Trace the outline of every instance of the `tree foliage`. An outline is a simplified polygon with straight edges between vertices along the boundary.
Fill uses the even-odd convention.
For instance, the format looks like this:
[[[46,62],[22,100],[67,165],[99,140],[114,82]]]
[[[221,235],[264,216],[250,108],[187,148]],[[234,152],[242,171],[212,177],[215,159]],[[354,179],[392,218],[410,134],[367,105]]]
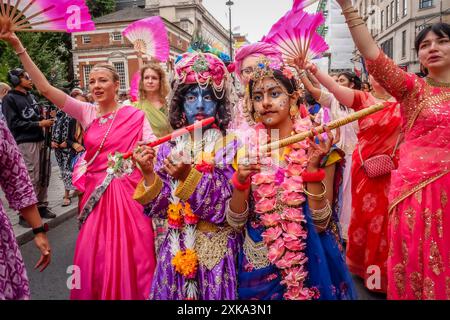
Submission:
[[[69,63],[71,54],[70,51],[70,35],[62,33],[45,33],[23,32],[17,34],[33,60],[51,83],[56,86],[62,86],[67,83],[69,71]],[[8,71],[14,68],[21,67],[20,61],[18,57],[10,46],[4,42],[0,41],[0,81],[6,81]]]
[[[93,18],[95,18],[114,12],[116,7],[116,1],[114,0],[87,0],[86,3],[90,10],[90,12]]]

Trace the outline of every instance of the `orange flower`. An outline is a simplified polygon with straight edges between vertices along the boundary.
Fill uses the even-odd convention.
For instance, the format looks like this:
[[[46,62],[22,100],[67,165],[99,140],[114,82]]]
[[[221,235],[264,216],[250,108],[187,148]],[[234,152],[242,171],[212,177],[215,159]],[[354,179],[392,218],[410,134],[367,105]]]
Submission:
[[[184,217],[185,223],[190,225],[195,224],[197,224],[200,218],[195,214],[193,213],[192,208],[191,208],[189,203],[186,202],[185,204],[184,211]]]
[[[173,228],[178,229],[182,227],[183,223],[183,218],[182,213],[183,207],[181,203],[173,204],[174,203],[170,204],[167,211],[168,215],[168,222],[170,227]]]
[[[181,274],[185,277],[189,279],[194,278],[197,272],[198,266],[198,259],[197,255],[195,251],[190,249],[186,249],[185,251],[178,251],[172,260],[172,264],[177,272]]]

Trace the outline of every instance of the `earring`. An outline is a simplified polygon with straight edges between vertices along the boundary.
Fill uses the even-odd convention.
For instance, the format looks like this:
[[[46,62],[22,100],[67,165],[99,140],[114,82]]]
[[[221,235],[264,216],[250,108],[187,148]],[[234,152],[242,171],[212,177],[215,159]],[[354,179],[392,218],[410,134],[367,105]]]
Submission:
[[[297,115],[299,111],[299,109],[297,105],[291,105],[290,110],[290,115],[293,119],[296,115],[297,117]]]
[[[255,111],[254,116],[254,121],[258,123],[261,122],[261,114],[260,116],[259,112]]]

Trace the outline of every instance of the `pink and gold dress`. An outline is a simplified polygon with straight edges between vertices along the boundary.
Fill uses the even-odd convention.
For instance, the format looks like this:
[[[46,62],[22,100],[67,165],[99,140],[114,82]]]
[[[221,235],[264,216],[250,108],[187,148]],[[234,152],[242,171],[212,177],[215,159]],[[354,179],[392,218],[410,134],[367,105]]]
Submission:
[[[433,85],[427,80],[406,72],[398,67],[381,51],[378,58],[367,63],[370,74],[392,95],[401,103],[402,128],[405,132],[405,140],[400,149],[399,169],[392,171],[391,186],[389,197],[390,203],[388,271],[388,299],[450,299],[450,205],[448,201],[450,190],[450,87]]]

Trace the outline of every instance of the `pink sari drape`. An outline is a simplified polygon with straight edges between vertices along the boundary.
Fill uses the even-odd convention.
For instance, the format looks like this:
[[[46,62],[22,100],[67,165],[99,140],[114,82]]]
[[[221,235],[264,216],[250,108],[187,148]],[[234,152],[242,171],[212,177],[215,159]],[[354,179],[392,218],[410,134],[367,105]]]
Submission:
[[[72,289],[71,294],[71,299],[119,299],[124,300],[145,299],[149,297],[152,279],[155,266],[154,243],[152,224],[151,220],[143,214],[143,207],[132,198],[135,188],[142,177],[141,173],[136,167],[132,174],[114,178],[81,228],[77,241],[74,259],[74,265],[79,267],[80,273],[81,287]],[[133,149],[142,138],[143,132],[144,113],[130,106],[126,106],[119,109],[102,151],[92,164],[88,167],[85,180],[85,190],[80,207],[84,206],[89,196],[102,182],[106,175],[108,153],[113,154],[117,151],[123,153]],[[97,118],[90,126],[85,135],[86,158],[88,162],[93,157],[110,125],[111,119],[103,124]]]
[[[450,207],[448,200],[450,189],[450,88],[433,87],[413,74],[405,73],[382,53],[376,60],[368,62],[369,72],[401,103],[403,123],[403,128],[406,132],[405,141],[400,148],[400,159],[398,169],[392,172],[391,187],[389,196],[390,204],[389,239],[390,246],[388,258],[388,299],[450,299]]]

